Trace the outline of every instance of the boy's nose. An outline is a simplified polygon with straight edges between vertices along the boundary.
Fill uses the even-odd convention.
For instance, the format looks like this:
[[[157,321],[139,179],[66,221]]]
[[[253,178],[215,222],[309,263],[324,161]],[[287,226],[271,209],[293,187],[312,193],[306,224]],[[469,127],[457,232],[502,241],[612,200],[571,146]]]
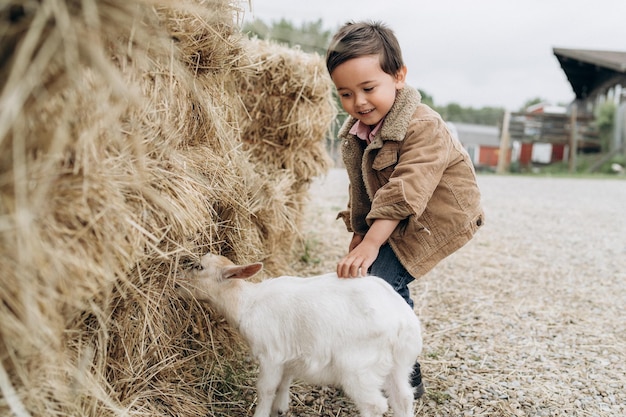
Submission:
[[[355,103],[357,106],[362,105],[368,103],[364,94],[356,94],[355,97]]]

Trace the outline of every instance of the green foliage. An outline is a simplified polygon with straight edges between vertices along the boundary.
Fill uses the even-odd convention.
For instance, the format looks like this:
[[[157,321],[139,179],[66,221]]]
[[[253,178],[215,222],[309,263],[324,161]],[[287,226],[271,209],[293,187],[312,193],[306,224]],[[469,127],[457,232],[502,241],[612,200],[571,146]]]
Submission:
[[[622,154],[618,154],[613,156],[610,160],[603,164],[598,170],[599,173],[613,175],[624,175],[624,170],[626,167],[626,155]],[[619,170],[616,171],[614,167],[615,165],[621,167],[621,171]]]
[[[422,90],[417,90],[420,92],[422,99],[421,98],[422,103],[423,103],[431,107],[431,108],[435,108],[434,100],[432,96],[426,92]]]
[[[435,351],[431,351],[425,352],[425,356],[430,359],[437,360],[441,359],[443,357],[444,353],[443,351],[437,350],[433,350]]]
[[[324,56],[332,35],[330,30],[325,29],[321,19],[313,22],[305,22],[298,26],[285,19],[268,24],[259,19],[244,24],[242,31],[252,37],[267,40],[271,40],[292,47],[297,46],[305,52],[314,52]],[[420,89],[422,97],[422,102],[430,106],[440,113],[445,120],[452,122],[498,126],[502,121],[505,109],[498,107],[485,107],[481,108],[465,107],[453,102],[443,106],[437,106],[433,96]],[[333,129],[335,133],[347,116],[343,110],[337,98],[337,107],[339,111],[336,125]],[[527,101],[522,108],[545,101],[538,97]]]
[[[312,240],[307,240],[303,242],[303,252],[301,256],[300,255],[300,260],[302,263],[310,265],[313,264],[315,265],[320,263],[321,259],[313,254],[320,251],[316,250],[319,248],[319,242],[314,239]]]
[[[533,105],[541,103],[547,101],[540,97],[535,97],[535,98],[527,100],[522,106],[519,110],[521,112],[525,112],[527,108]]]
[[[333,88],[333,97],[337,111],[337,115],[331,127],[331,140],[336,140],[339,131],[341,127],[349,115],[343,108],[337,91]]]
[[[597,106],[594,112],[595,121],[594,123],[598,130],[602,150],[607,152],[613,133],[616,108],[615,104],[611,101],[606,101],[599,106]]]
[[[434,107],[442,116],[446,120],[452,122],[497,126],[502,120],[506,109],[497,107],[485,107],[481,108],[463,107],[456,103],[451,103],[444,106],[436,106]]]
[[[428,399],[432,401],[433,401],[439,405],[443,405],[444,404],[452,398],[450,394],[444,391],[433,390],[429,390],[427,394]]]
[[[449,103],[445,108],[445,114],[446,114],[445,118],[450,121],[455,121],[459,122],[463,121],[463,107],[460,105],[456,103]]]
[[[626,156],[621,154],[615,155],[609,160],[605,162],[598,168],[591,172],[590,167],[594,166],[602,155],[595,154],[578,154],[577,159],[575,172],[571,172],[567,160],[546,165],[540,164],[541,165],[522,166],[511,164],[510,174],[516,174],[538,176],[543,176],[561,178],[584,178],[607,179],[626,180],[626,172],[614,170],[613,164],[617,164],[622,167],[626,167]]]
[[[309,52],[315,52],[323,56],[329,44],[331,36],[331,31],[323,29],[323,24],[321,19],[314,22],[304,22],[297,28],[292,22],[282,19],[269,25],[259,19],[255,19],[253,22],[244,24],[242,31],[252,37],[256,36],[260,39],[269,40],[292,47],[299,46],[302,51]]]

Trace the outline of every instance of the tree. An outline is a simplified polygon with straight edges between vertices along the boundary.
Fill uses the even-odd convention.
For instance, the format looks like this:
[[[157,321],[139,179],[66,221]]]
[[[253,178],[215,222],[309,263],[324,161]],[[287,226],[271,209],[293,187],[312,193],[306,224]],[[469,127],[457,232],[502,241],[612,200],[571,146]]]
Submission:
[[[535,97],[535,98],[527,100],[523,106],[521,107],[519,111],[521,112],[525,112],[528,107],[547,101],[540,97]]]
[[[417,90],[420,92],[421,98],[422,96],[421,102],[433,108],[435,107],[434,102],[434,100],[432,96],[426,92],[422,90]]]
[[[463,107],[456,103],[449,103],[445,108],[446,118],[450,121],[454,121],[465,122],[463,115]]]
[[[614,128],[614,124],[616,107],[612,101],[605,101],[599,106],[597,106],[594,112],[595,120],[595,124],[598,130],[599,134],[601,149],[605,152],[609,150]]]
[[[323,29],[323,24],[321,18],[314,22],[304,22],[298,27],[286,19],[282,19],[269,25],[259,19],[255,19],[253,22],[244,24],[242,31],[250,36],[255,36],[260,39],[269,40],[292,47],[297,46],[302,50],[306,52],[315,52],[321,55],[324,55],[330,41],[332,31]]]
[[[269,40],[291,47],[297,47],[306,52],[314,52],[324,56],[332,35],[331,31],[324,29],[322,19],[312,22],[304,22],[298,27],[286,19],[282,19],[268,24],[259,19],[243,25],[242,31],[251,37],[256,37],[260,39]],[[478,109],[470,107],[463,107],[456,103],[450,103],[444,106],[436,106],[433,96],[424,91],[420,90],[422,97],[422,102],[437,110],[447,121],[456,122],[497,126],[502,120],[504,113],[504,109],[495,107],[485,107]],[[347,116],[342,110],[338,97],[335,97],[339,111],[335,131]],[[527,102],[526,106],[543,101],[539,97]]]

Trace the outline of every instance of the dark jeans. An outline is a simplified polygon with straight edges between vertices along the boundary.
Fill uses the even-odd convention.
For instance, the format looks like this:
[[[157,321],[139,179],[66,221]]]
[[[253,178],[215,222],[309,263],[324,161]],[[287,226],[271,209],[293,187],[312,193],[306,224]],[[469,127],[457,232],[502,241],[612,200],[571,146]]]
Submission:
[[[385,244],[380,249],[378,257],[369,269],[369,273],[384,279],[394,288],[412,308],[415,306],[410,296],[408,285],[415,279],[406,270],[399,261],[389,244]],[[415,389],[414,395],[416,399],[421,397],[424,393],[424,388],[422,384],[422,379],[421,375],[420,364],[416,361],[411,377],[411,384]]]
[[[408,304],[413,308],[414,304],[411,298],[408,286],[414,279],[401,264],[389,244],[385,244],[380,248],[378,257],[371,266],[369,270],[370,274],[382,278],[386,281],[393,287],[395,291],[399,293]]]

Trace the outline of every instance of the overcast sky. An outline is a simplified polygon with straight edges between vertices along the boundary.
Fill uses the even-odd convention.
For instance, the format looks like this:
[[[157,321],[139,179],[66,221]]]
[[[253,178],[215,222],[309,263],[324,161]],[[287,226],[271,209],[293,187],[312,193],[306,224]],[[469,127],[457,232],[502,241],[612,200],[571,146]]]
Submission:
[[[325,28],[332,31],[348,20],[379,20],[388,24],[395,32],[403,49],[409,84],[430,94],[438,106],[453,102],[472,107],[495,106],[517,111],[527,100],[539,97],[553,104],[570,102],[575,96],[553,52],[554,47],[563,48],[626,51],[626,0],[388,0],[251,0],[252,8],[245,6],[245,19],[259,18],[268,23],[284,18],[297,25],[322,19]]]

